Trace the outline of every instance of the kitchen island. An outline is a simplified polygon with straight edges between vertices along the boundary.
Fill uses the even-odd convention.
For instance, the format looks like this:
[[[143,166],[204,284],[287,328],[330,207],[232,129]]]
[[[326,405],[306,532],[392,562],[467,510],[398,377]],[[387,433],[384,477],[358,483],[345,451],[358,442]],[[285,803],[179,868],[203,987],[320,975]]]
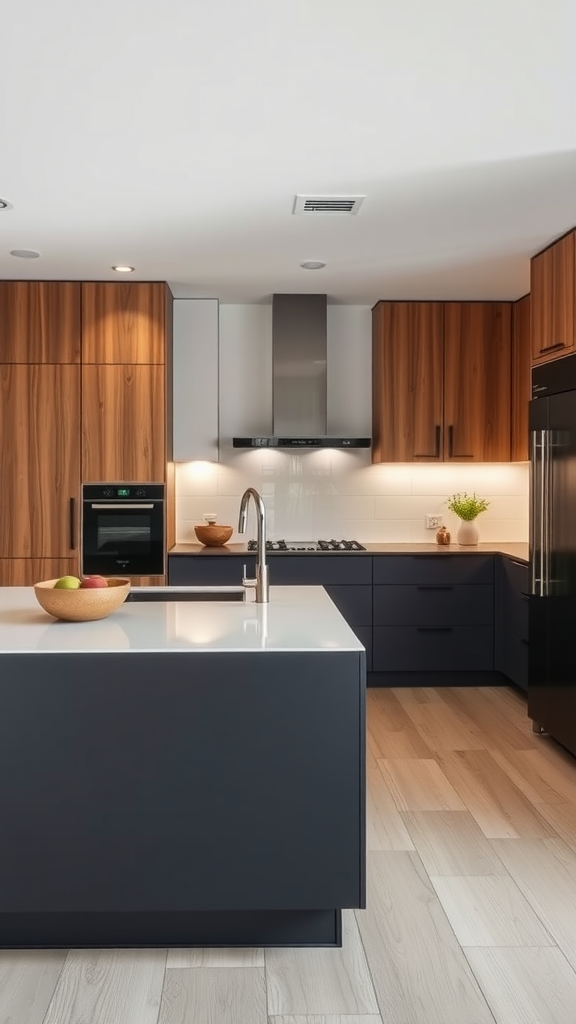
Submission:
[[[3,838],[0,847],[0,947],[340,945],[340,908],[365,906],[364,798],[365,651],[322,587],[271,587],[269,605],[235,601],[126,603],[106,620],[86,623],[58,623],[40,609],[31,588],[0,588],[0,806]]]

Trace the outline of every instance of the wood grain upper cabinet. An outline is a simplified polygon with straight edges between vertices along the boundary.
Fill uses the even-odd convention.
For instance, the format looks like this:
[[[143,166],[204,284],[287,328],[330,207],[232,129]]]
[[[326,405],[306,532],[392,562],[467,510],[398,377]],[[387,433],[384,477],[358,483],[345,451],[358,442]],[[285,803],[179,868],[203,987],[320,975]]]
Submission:
[[[77,547],[76,527],[77,505],[80,487],[80,367],[72,365],[41,365],[1,364],[0,370],[0,494],[3,498],[0,519],[0,558],[71,558]]]
[[[511,303],[487,302],[442,303],[438,302],[380,302],[374,309],[373,336],[373,462],[430,461],[509,461],[511,456]]]
[[[82,284],[82,363],[107,364],[163,364],[166,360],[166,329],[169,294],[167,286],[164,282],[140,283],[95,282]]]
[[[574,351],[576,347],[576,228],[531,259],[531,347],[533,364],[547,361]]]
[[[80,363],[80,306],[81,284],[73,282],[0,281],[0,359],[1,363]]]
[[[530,336],[531,295],[529,294],[512,304],[512,388],[511,409],[512,413],[511,432],[511,461],[528,461],[529,457],[528,435],[529,431],[528,423],[529,403],[531,397]]]
[[[82,473],[84,481],[96,482],[101,481],[165,481],[166,472],[165,377],[162,365],[89,365],[82,366]]]
[[[381,302],[376,305],[373,315],[373,462],[406,461],[437,461],[443,459],[443,304],[422,302]]]
[[[511,452],[511,303],[487,302],[444,303],[445,382],[444,419],[446,461],[509,461]]]

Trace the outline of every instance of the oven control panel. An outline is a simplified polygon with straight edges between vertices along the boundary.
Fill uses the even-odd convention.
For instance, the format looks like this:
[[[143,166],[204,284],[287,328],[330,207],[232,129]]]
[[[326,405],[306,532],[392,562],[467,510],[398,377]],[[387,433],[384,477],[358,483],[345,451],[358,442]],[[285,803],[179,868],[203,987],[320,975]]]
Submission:
[[[128,501],[132,502],[136,500],[163,500],[165,488],[163,483],[102,483],[98,484],[82,484],[82,497],[84,501]]]

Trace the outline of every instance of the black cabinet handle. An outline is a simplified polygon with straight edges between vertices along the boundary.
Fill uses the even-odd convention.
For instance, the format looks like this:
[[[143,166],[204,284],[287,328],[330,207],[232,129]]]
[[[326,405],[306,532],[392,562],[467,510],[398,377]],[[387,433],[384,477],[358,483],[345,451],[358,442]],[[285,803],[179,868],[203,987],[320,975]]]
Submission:
[[[454,586],[442,585],[418,585],[416,589],[423,591],[450,591],[454,589]]]
[[[448,441],[449,457],[454,457],[454,426],[449,424],[448,429]],[[461,458],[474,458],[473,454],[461,454],[456,457]]]
[[[76,499],[71,496],[69,504],[69,523],[70,549],[75,550],[77,546],[76,529]]]
[[[417,631],[422,632],[440,632],[444,633],[452,631],[453,627],[445,626],[431,626],[429,627],[417,627]]]
[[[550,352],[561,349],[565,347],[565,343],[561,342],[555,344],[544,347],[539,349],[540,353]]]
[[[529,645],[529,641],[527,639],[521,638],[521,642],[525,645],[527,646]]]
[[[530,600],[530,595],[526,593],[521,593],[521,595],[520,595],[523,600],[528,601]]]
[[[436,425],[435,430],[435,451],[433,455],[426,453],[415,453],[414,456],[416,458],[439,458],[440,454],[441,429],[440,425]]]

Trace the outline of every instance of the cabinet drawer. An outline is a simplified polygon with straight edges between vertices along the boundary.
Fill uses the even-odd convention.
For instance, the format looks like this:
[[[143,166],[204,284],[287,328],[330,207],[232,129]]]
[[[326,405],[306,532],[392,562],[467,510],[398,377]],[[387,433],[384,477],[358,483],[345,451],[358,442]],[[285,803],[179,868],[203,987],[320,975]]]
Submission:
[[[469,625],[491,625],[493,621],[493,587],[486,585],[475,586],[465,585],[458,586],[434,584],[423,584],[419,585],[374,586],[374,624],[383,626],[404,625],[440,625],[444,626]]]
[[[372,626],[372,586],[327,585],[325,589],[350,626]]]
[[[237,585],[241,584],[244,562],[248,563],[250,559],[233,556],[175,556],[168,557],[168,579],[169,585],[192,586],[206,586]],[[249,573],[253,568],[253,559],[252,565],[248,565]]]
[[[373,632],[373,671],[473,671],[493,669],[493,632],[491,626],[415,627],[406,626],[394,627],[375,626]]]
[[[480,555],[459,555],[433,554],[435,555],[383,555],[374,557],[374,568],[373,572],[375,584],[478,584],[493,585],[493,557]]]
[[[267,559],[270,571],[270,583],[278,585],[372,585],[372,557],[343,554],[323,554],[302,556],[289,554],[283,555],[269,555]]]

